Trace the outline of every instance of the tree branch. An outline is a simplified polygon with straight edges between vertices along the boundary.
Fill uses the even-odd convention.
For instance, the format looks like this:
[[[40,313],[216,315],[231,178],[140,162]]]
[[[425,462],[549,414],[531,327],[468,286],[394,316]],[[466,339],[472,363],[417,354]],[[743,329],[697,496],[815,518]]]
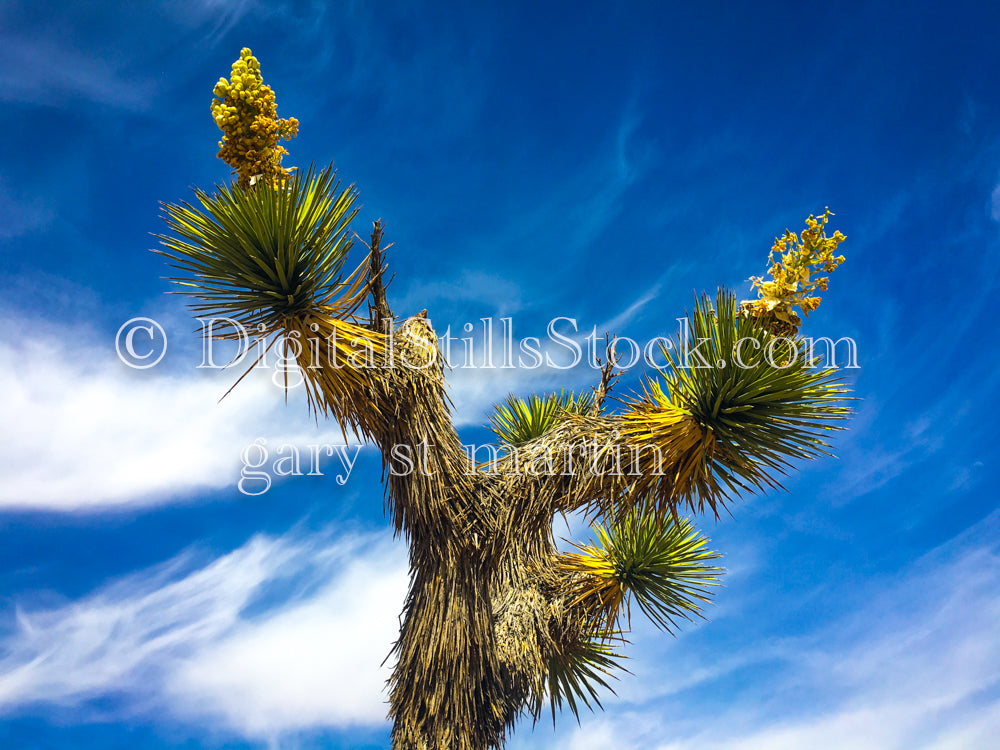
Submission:
[[[388,332],[382,329],[392,325],[393,315],[387,301],[383,276],[386,269],[385,256],[385,251],[391,244],[382,249],[381,245],[383,230],[381,219],[374,221],[370,244],[365,243],[369,248],[369,271],[371,298],[369,305],[370,327],[375,330]]]
[[[612,338],[610,334],[606,333],[606,350],[608,359],[602,366],[601,378],[600,383],[595,391],[594,401],[590,412],[594,416],[600,415],[604,400],[614,383],[620,376],[621,372],[613,373],[613,371],[619,361],[617,356],[614,356],[613,349],[617,337]],[[598,364],[602,364],[600,358],[597,359]]]

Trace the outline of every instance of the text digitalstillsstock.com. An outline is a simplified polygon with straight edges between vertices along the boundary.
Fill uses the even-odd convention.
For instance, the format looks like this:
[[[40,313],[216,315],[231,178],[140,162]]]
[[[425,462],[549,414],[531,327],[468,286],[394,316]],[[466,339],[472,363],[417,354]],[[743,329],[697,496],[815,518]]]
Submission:
[[[688,318],[679,318],[677,339],[660,336],[641,342],[626,336],[616,336],[608,342],[601,341],[595,325],[589,333],[581,333],[576,319],[559,316],[548,322],[545,339],[535,336],[514,339],[512,318],[480,318],[480,325],[466,323],[460,327],[467,334],[483,334],[455,337],[448,326],[415,362],[392,345],[395,334],[392,324],[386,326],[386,344],[379,355],[366,339],[346,340],[357,351],[348,358],[347,366],[362,368],[427,368],[441,362],[454,369],[541,369],[571,370],[582,364],[599,370],[602,356],[610,356],[618,370],[631,369],[640,363],[659,370],[675,365],[684,369],[722,367],[732,364],[743,369],[757,366],[761,358],[773,367],[787,367],[801,359],[810,367],[826,369],[859,369],[857,344],[852,337],[773,338],[764,346],[754,337],[736,340],[729,360],[709,361],[705,353],[708,338],[693,337]],[[336,336],[303,338],[295,331],[284,338],[284,346],[273,347],[274,333],[265,329],[252,333],[236,320],[219,317],[197,319],[201,324],[202,356],[197,369],[223,369],[237,365],[251,357],[258,368],[274,370],[273,381],[285,389],[302,385],[297,362],[304,353],[308,368],[344,365],[342,358],[333,355],[339,345]],[[169,341],[164,327],[152,318],[138,317],[124,322],[116,334],[115,348],[121,362],[132,369],[148,369],[162,362]]]
[[[303,382],[301,374],[296,375],[299,361],[306,360],[308,368],[331,367],[382,368],[406,367],[420,370],[442,362],[453,369],[541,369],[570,370],[582,365],[600,370],[602,355],[612,360],[616,369],[627,370],[640,364],[660,370],[676,365],[684,369],[721,368],[731,364],[743,369],[755,368],[762,360],[772,367],[785,368],[801,359],[807,366],[828,369],[858,369],[858,346],[852,337],[787,338],[774,336],[765,346],[754,336],[735,341],[729,360],[708,360],[709,338],[693,337],[688,317],[678,318],[677,337],[657,336],[643,342],[621,335],[606,342],[600,339],[595,325],[589,333],[581,333],[576,319],[559,316],[548,322],[545,339],[534,336],[515,339],[512,318],[480,318],[480,326],[466,322],[461,328],[467,335],[455,337],[448,326],[415,362],[393,346],[394,327],[386,324],[387,344],[379,353],[364,338],[345,339],[356,350],[346,361],[334,354],[338,351],[337,332],[325,338],[317,336],[302,339],[297,331],[286,337],[284,347],[269,346],[271,337],[263,330],[256,337],[239,322],[228,318],[201,318],[202,358],[198,369],[221,369],[239,364],[249,358],[261,368],[274,370],[273,381],[283,387],[296,387]],[[225,332],[228,344],[236,351],[219,352],[221,330]]]

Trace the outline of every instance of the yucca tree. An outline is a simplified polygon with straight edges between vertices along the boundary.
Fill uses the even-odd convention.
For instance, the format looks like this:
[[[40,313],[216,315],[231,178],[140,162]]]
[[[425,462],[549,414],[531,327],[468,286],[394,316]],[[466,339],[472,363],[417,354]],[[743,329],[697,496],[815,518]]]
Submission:
[[[257,176],[246,173],[253,155],[240,159],[237,183],[197,194],[195,204],[167,205],[164,214],[171,233],[160,238],[180,288],[200,314],[232,318],[299,363],[313,409],[378,447],[383,457],[389,514],[409,545],[411,575],[389,688],[393,748],[419,750],[501,748],[519,716],[539,717],[543,710],[598,705],[598,693],[619,670],[632,616],[646,616],[667,632],[698,615],[723,571],[689,516],[720,513],[737,496],[780,486],[780,477],[800,460],[826,454],[825,436],[847,415],[845,390],[835,374],[797,356],[798,307],[807,314],[819,301],[802,293],[827,287],[813,272],[833,270],[843,259],[833,254],[843,235],[824,233],[830,212],[809,221],[800,236],[787,231],[772,251],[771,282],[756,279],[759,299],[741,304],[726,290],[698,299],[688,321],[703,366],[688,366],[679,343],[663,350],[669,365],[648,374],[639,390],[614,411],[606,406],[617,364],[608,356],[598,382],[587,392],[508,397],[490,418],[500,447],[495,461],[472,466],[452,422],[438,340],[424,313],[400,318],[389,306],[385,291],[386,264],[381,222],[375,222],[364,261],[347,273],[356,190],[340,185],[331,169]],[[581,512],[592,521],[593,538],[560,552],[552,535],[555,516]],[[414,471],[396,471],[400,450],[423,459]],[[247,50],[240,61],[256,74],[259,67]]]

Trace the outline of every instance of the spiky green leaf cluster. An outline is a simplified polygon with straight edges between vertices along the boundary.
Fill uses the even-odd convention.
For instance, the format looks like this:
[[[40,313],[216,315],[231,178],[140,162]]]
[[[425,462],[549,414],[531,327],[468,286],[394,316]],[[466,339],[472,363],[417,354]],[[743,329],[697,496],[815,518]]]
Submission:
[[[598,693],[598,687],[614,692],[605,678],[617,670],[627,671],[620,665],[624,657],[609,644],[608,639],[595,636],[583,636],[549,660],[547,668],[547,692],[554,722],[558,711],[566,705],[579,721],[579,709],[581,705],[592,709],[591,700],[598,708],[602,708]],[[536,720],[541,711],[541,696],[534,712]]]
[[[735,296],[720,288],[714,306],[707,295],[701,296],[689,318],[690,340],[662,353],[670,361],[658,380],[648,382],[642,399],[637,403],[648,408],[659,406],[667,412],[679,408],[693,416],[706,435],[695,455],[689,456],[699,465],[688,486],[682,488],[693,508],[695,496],[711,507],[743,492],[781,486],[777,478],[788,471],[792,461],[827,455],[826,433],[841,427],[836,423],[848,416],[847,391],[839,374],[808,360],[800,339],[777,337],[751,317],[740,315]]]
[[[706,565],[707,561],[719,559],[722,555],[706,548],[707,538],[700,534],[687,519],[662,523],[652,516],[633,513],[623,522],[599,531],[599,537],[605,554],[614,567],[616,578],[635,600],[642,611],[661,629],[672,632],[680,618],[689,620],[709,598],[708,586],[717,585],[722,568]]]
[[[496,406],[496,411],[490,418],[494,433],[508,446],[517,447],[543,435],[553,428],[567,414],[583,414],[590,410],[593,400],[592,393],[585,393],[577,396],[570,392],[544,395],[532,394],[523,399],[510,395],[500,404]]]
[[[198,300],[191,307],[201,315],[232,318],[251,332],[281,329],[289,318],[299,318],[325,306],[337,308],[338,292],[342,291],[343,268],[351,243],[347,227],[358,211],[352,207],[357,194],[352,186],[342,189],[331,166],[319,172],[296,173],[281,189],[262,184],[247,190],[234,185],[220,186],[213,195],[196,189],[197,207],[185,202],[178,205],[164,205],[164,219],[174,235],[158,236],[165,249],[156,251],[170,259],[172,266],[184,274],[170,278],[182,287],[181,292]]]
[[[630,602],[634,598],[640,609],[658,626],[670,632],[675,630],[679,619],[690,619],[709,598],[710,587],[717,585],[722,569],[709,564],[721,555],[706,548],[707,541],[686,518],[676,524],[673,520],[634,512],[615,524],[594,526],[597,544],[576,546],[578,551],[560,555],[559,569],[570,575],[573,604],[584,614],[580,634],[549,660],[547,677],[548,693],[553,714],[565,704],[577,717],[580,704],[590,708],[592,700],[599,708],[598,688],[611,689],[605,678],[618,668],[624,670],[620,662],[623,657],[613,647],[614,642],[625,642],[622,636],[630,622]]]
[[[698,612],[701,604],[709,601],[710,587],[716,586],[723,569],[709,564],[721,556],[706,547],[708,540],[686,519],[676,520],[633,511],[620,520],[607,526],[599,524],[594,526],[597,544],[575,545],[578,551],[562,555],[562,569],[581,574],[577,599],[588,605],[595,627],[611,631],[621,627],[619,620],[623,607],[626,619],[630,623],[630,603],[633,598],[641,610],[661,629],[674,633],[680,619],[692,620],[691,615]]]

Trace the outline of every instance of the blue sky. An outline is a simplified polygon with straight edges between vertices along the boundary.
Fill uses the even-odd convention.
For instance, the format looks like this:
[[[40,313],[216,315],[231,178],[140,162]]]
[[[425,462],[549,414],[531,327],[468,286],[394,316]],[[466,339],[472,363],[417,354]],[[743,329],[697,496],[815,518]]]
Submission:
[[[360,191],[359,233],[381,216],[392,242],[390,303],[403,315],[427,308],[437,330],[511,316],[516,337],[540,336],[558,315],[640,340],[673,333],[697,292],[725,284],[745,295],[775,236],[830,206],[847,258],[805,332],[856,340],[862,367],[847,374],[859,398],[849,431],[835,437],[837,458],[811,462],[779,492],[738,502],[731,518],[701,521],[729,572],[707,618],[673,638],[637,622],[628,668],[601,713],[520,728],[514,748],[843,748],[956,750],[1000,744],[1000,510],[997,499],[995,299],[1000,238],[1000,13],[983,3],[846,3],[807,9],[797,4],[484,4],[266,3],[207,1],[134,4],[5,3],[0,6],[0,275],[0,388],[5,427],[0,460],[0,742],[10,748],[388,748],[382,680],[406,584],[405,548],[386,531],[377,455],[365,448],[342,485],[334,458],[323,476],[288,477],[252,498],[238,491],[241,450],[259,437],[273,446],[338,442],[339,429],[310,419],[298,393],[287,404],[263,373],[218,403],[236,374],[200,368],[198,327],[169,286],[150,233],[161,231],[158,206],[227,179],[209,109],[212,87],[245,45],[254,49],[283,114],[302,122],[285,165],[334,164]],[[489,405],[509,393],[592,385],[596,373],[582,366],[571,369],[455,369],[450,379],[462,436],[482,442]],[[131,370],[115,356],[115,333],[133,316],[155,317],[169,334],[168,353],[155,369]]]

